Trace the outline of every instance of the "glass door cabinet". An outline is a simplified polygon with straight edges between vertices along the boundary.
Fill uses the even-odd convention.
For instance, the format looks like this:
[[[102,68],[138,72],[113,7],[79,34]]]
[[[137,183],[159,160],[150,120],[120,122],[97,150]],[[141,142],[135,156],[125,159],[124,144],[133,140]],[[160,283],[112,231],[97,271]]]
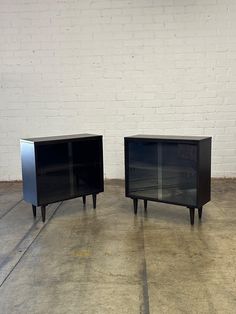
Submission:
[[[190,222],[194,225],[194,214],[195,208],[198,208],[200,220],[202,215],[202,206],[210,200],[211,151],[211,137],[197,137],[157,136],[139,135],[125,138],[125,170],[126,196],[133,199],[134,207],[134,213],[137,214],[138,199],[144,200],[144,208],[147,209],[147,200],[186,206],[190,211]]]
[[[36,207],[41,205],[42,219],[45,222],[46,205],[52,203],[73,198],[82,196],[84,205],[86,202],[86,196],[91,194],[93,197],[93,206],[96,207],[96,195],[104,190],[103,169],[103,159],[102,136],[86,134],[81,134],[77,135],[24,139],[21,140],[21,155],[22,165],[23,191],[24,199],[32,204],[34,217],[36,217]]]

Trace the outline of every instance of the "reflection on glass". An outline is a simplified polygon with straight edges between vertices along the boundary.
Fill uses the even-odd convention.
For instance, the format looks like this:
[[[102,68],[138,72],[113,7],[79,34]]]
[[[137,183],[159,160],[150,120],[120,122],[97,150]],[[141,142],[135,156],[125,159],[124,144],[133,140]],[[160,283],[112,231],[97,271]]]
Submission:
[[[130,142],[129,145],[129,190],[132,195],[141,195],[145,197],[157,198],[158,182],[158,173],[157,164],[158,160],[157,149],[157,143],[146,142],[142,142]]]
[[[38,172],[38,188],[40,197],[44,200],[44,203],[53,203],[55,200],[66,199],[86,194],[91,194],[100,191],[103,178],[103,174],[101,170],[102,165],[101,154],[101,142],[97,140],[87,140],[85,141],[76,141],[63,143],[49,144],[45,144],[37,146]]]
[[[131,195],[139,197],[158,199],[158,200],[163,201],[191,205],[195,205],[196,201],[197,155],[197,149],[196,145],[189,144],[167,143],[164,142],[160,143],[148,141],[129,142],[129,190]]]
[[[188,144],[162,143],[162,160],[161,164],[162,174],[162,195],[161,200],[172,202],[192,205],[196,204],[196,187],[197,181],[197,149],[196,145]]]
[[[72,159],[73,157],[72,166],[73,164],[72,173],[72,191],[75,195],[88,193],[90,194],[99,190],[100,185],[101,181],[100,160],[100,152],[101,150],[99,141],[89,140],[85,141],[79,141],[71,143],[72,147]]]
[[[70,175],[68,166],[69,162],[68,149],[68,143],[60,143],[62,144],[48,145],[41,145],[37,147],[38,170],[38,186],[39,194],[46,204],[47,203],[54,202],[55,199],[61,199],[62,195],[65,199],[70,197]]]

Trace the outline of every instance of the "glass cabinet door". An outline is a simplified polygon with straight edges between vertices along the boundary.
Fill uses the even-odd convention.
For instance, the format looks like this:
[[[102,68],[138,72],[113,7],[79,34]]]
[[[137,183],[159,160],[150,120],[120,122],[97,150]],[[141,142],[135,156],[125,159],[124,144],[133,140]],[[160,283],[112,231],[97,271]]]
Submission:
[[[157,144],[156,142],[138,141],[133,141],[128,143],[128,176],[129,174],[128,187],[129,192],[132,196],[152,198],[157,198],[158,190],[158,161]]]
[[[100,141],[96,140],[88,140],[84,141],[76,141],[71,143],[72,168],[73,183],[72,183],[74,195],[91,194],[97,192],[101,188],[101,184],[103,175],[101,169],[101,164],[102,162],[101,157],[101,153],[102,145]]]
[[[197,146],[192,144],[150,141],[140,141],[128,141],[128,192],[131,197],[153,199],[166,202],[192,206],[196,205],[197,197]]]
[[[39,204],[46,204],[71,197],[70,180],[69,158],[68,149],[68,143],[58,143],[56,144],[48,144],[38,145],[36,149],[37,157],[37,164],[38,186]]]
[[[158,162],[159,184],[159,188],[158,199],[164,201],[182,204],[185,205],[196,205],[197,191],[197,146],[193,144],[177,143],[167,143],[163,142],[158,144],[159,158]]]

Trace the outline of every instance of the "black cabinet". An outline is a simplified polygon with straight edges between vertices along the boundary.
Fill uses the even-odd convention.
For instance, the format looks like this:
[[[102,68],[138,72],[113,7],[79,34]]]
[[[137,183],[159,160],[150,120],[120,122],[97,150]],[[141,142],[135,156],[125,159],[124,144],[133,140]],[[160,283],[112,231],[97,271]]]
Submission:
[[[20,139],[22,167],[23,187],[24,200],[32,204],[33,213],[36,217],[36,206],[41,206],[42,216],[43,221],[45,221],[45,213],[46,205],[52,203],[64,200],[82,196],[85,205],[86,199],[86,195],[92,194],[94,209],[96,206],[96,195],[104,190],[103,167],[103,157],[102,136],[86,134],[81,134],[77,135],[48,137],[40,138]]]
[[[144,208],[147,209],[147,200],[186,206],[190,209],[190,222],[194,225],[194,216],[195,208],[198,208],[199,218],[201,218],[203,205],[210,200],[211,166],[211,137],[165,136],[138,135],[125,138],[125,172],[126,196],[133,199],[135,215],[137,213],[138,199],[144,200]]]

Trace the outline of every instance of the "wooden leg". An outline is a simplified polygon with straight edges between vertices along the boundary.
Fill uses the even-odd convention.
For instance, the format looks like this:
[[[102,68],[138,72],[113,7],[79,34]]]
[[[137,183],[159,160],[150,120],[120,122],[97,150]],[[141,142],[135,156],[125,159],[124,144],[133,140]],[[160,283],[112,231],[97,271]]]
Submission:
[[[202,207],[199,207],[198,210],[198,214],[200,221],[202,217]]]
[[[96,194],[94,194],[92,195],[93,199],[93,208],[96,209]]]
[[[147,210],[147,200],[144,200],[144,209],[146,213]]]
[[[82,196],[83,200],[83,203],[85,206],[86,202],[86,196]]]
[[[135,216],[137,213],[138,203],[138,199],[133,199],[134,212]]]
[[[195,212],[195,208],[189,208],[190,217],[190,221],[191,225],[194,225],[194,220]]]
[[[34,218],[36,218],[36,206],[34,205],[32,205],[32,209]]]
[[[46,207],[47,206],[43,205],[42,204],[41,209],[42,221],[45,222],[46,214]]]

